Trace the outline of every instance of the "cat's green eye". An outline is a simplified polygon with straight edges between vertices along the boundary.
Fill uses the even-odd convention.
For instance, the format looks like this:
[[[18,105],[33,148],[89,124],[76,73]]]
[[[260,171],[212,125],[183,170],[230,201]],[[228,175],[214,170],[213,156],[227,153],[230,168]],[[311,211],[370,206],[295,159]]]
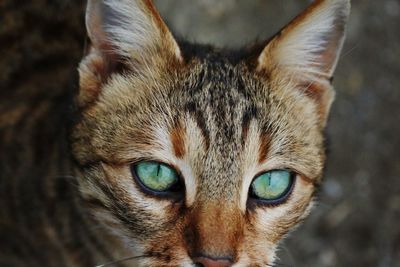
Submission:
[[[139,181],[146,189],[157,192],[163,192],[171,190],[174,186],[178,183],[179,179],[177,172],[171,167],[167,165],[157,162],[147,161],[143,161],[133,165],[134,174]]]
[[[290,171],[282,170],[274,170],[272,171],[266,172],[259,175],[254,179],[251,185],[251,193],[253,198],[261,200],[271,204],[280,202],[287,196],[290,191],[292,187],[293,181],[293,175]]]

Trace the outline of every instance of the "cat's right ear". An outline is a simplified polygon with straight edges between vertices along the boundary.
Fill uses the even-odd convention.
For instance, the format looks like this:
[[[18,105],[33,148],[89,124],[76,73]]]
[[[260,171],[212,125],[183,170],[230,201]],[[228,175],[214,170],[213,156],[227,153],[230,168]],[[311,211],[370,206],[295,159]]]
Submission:
[[[128,69],[134,71],[139,72],[145,68],[151,68],[156,69],[158,65],[168,62],[180,63],[182,60],[179,47],[166,25],[163,21],[150,0],[88,0],[86,15],[86,25],[88,36],[90,40],[90,47],[87,55],[82,61],[79,68],[80,78],[80,92],[77,103],[81,106],[91,102],[97,98],[102,86],[112,74],[123,69]]]
[[[280,31],[265,47],[257,59],[257,70],[268,75],[269,79],[276,82],[285,81],[289,81],[303,93],[309,96],[315,101],[318,106],[321,119],[321,125],[325,125],[331,103],[334,97],[334,92],[331,84],[335,68],[342,48],[345,35],[346,26],[350,11],[350,0],[316,0],[308,8]]]

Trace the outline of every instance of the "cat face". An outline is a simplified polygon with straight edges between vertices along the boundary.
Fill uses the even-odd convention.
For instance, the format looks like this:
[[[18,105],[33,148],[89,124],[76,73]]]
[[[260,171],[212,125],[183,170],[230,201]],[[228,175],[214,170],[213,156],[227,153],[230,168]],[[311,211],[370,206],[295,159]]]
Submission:
[[[81,118],[72,128],[71,143],[79,174],[82,197],[99,223],[111,233],[134,255],[144,255],[138,262],[142,266],[268,266],[273,264],[275,250],[280,240],[307,215],[311,207],[315,188],[320,181],[325,160],[323,131],[333,95],[330,82],[343,41],[344,26],[349,10],[349,2],[344,0],[317,1],[273,38],[270,42],[238,52],[224,51],[208,47],[176,42],[163,22],[150,1],[89,1],[87,12],[87,29],[93,46],[80,65],[80,90],[77,100]]]

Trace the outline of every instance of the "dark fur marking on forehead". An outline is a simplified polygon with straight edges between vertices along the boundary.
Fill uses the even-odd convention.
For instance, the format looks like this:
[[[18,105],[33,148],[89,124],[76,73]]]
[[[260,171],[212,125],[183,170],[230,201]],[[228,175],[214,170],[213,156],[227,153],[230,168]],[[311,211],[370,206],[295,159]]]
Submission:
[[[246,89],[246,84],[241,75],[246,75],[246,71],[239,66],[232,65],[226,58],[222,58],[218,53],[210,52],[201,63],[202,71],[199,72],[197,82],[188,92],[191,102],[195,103],[196,110],[201,112],[205,117],[205,121],[213,123],[219,129],[216,135],[222,137],[227,141],[236,139],[236,136],[240,138],[240,123],[238,124],[243,113],[251,103],[250,93]]]
[[[216,142],[218,142],[233,146],[243,145],[246,137],[250,121],[257,116],[258,110],[262,103],[258,99],[259,97],[257,91],[265,86],[263,83],[255,77],[243,60],[244,54],[233,51],[221,51],[208,46],[202,46],[186,44],[186,61],[191,60],[196,67],[196,72],[192,72],[191,81],[184,85],[185,91],[188,99],[184,106],[193,115],[207,140],[207,147],[210,146],[210,138]],[[234,148],[227,146],[220,149],[219,153],[227,153]]]
[[[244,80],[242,76],[239,76],[237,79],[237,88],[238,93],[242,94],[246,99],[250,99],[251,97],[247,87]]]

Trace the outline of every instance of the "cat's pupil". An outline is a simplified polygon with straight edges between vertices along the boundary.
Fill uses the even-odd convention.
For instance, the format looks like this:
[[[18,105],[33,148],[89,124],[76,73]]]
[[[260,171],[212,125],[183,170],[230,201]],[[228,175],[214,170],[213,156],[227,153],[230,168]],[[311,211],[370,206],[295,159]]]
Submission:
[[[268,201],[284,200],[286,194],[290,188],[293,183],[292,175],[293,176],[291,172],[284,170],[276,170],[272,171],[266,172],[256,177],[253,181],[251,186],[252,192],[253,197],[261,200]]]
[[[173,168],[161,163],[155,162],[148,162],[144,161],[138,163],[133,166],[134,171],[133,174],[140,182],[142,185],[148,189],[161,192],[166,191],[172,188],[178,181],[178,176],[176,172]]]

